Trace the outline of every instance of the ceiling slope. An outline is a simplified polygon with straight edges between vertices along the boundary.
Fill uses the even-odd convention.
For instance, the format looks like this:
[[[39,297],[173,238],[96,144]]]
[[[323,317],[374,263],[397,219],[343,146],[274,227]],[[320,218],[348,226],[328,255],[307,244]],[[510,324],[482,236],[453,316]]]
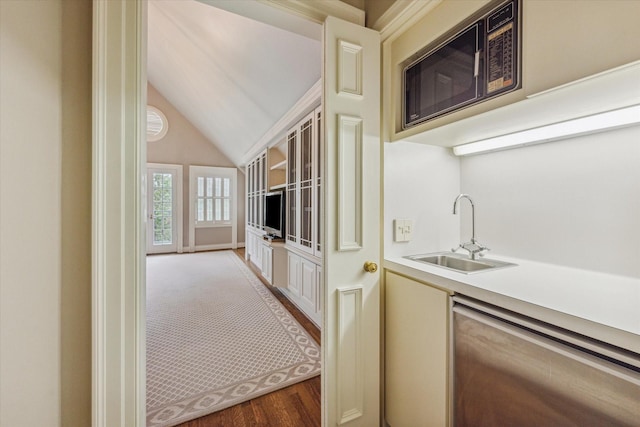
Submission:
[[[153,0],[148,2],[148,81],[236,165],[241,165],[243,155],[319,80],[321,71],[321,44],[319,40],[271,26],[194,0]]]

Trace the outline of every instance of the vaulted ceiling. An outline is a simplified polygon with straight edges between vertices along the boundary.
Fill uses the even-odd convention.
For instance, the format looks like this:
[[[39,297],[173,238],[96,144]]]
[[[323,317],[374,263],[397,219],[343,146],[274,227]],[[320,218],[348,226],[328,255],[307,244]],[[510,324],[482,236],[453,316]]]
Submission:
[[[236,165],[241,165],[243,156],[321,77],[321,26],[290,15],[256,1],[240,0],[151,0],[148,4],[148,81]],[[276,23],[277,27],[260,21]],[[245,16],[252,16],[260,20],[251,19]]]

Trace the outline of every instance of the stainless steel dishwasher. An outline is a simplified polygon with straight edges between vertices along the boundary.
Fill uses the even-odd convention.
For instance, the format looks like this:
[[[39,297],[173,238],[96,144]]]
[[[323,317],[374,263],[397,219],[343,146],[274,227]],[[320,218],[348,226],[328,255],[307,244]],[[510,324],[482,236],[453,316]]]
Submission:
[[[640,426],[640,356],[477,301],[455,296],[453,311],[454,352],[453,365],[453,419],[455,427],[472,426],[520,427],[593,426]]]

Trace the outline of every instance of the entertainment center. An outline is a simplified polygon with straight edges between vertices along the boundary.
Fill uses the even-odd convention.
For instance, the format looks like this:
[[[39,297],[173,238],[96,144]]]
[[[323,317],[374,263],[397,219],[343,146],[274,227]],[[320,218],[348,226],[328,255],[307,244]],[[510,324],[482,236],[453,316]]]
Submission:
[[[246,258],[258,268],[267,282],[276,287],[314,323],[321,328],[322,320],[322,235],[321,231],[322,209],[322,168],[321,107],[307,108],[305,114],[286,129],[283,137],[276,138],[247,164]]]

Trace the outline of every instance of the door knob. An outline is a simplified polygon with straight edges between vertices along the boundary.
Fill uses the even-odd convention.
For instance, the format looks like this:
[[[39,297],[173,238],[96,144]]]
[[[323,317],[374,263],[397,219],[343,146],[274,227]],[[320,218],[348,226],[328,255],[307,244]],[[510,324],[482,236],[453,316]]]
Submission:
[[[378,265],[374,262],[370,261],[366,261],[364,264],[364,271],[371,273],[375,273],[378,269]]]

